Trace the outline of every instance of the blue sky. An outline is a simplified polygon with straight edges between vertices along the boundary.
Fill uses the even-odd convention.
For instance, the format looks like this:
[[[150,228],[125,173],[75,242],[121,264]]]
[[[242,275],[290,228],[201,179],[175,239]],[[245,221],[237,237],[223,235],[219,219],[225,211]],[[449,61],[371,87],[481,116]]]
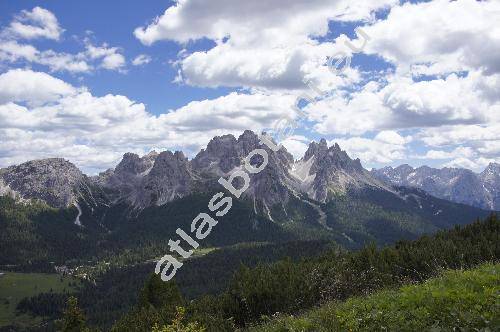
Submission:
[[[118,7],[114,1],[88,1],[0,1],[0,24],[8,25],[14,15],[25,9],[29,9],[39,6],[51,11],[58,19],[61,26],[66,30],[62,41],[38,40],[32,43],[41,48],[50,48],[57,51],[72,52],[77,52],[81,50],[84,38],[91,32],[90,38],[97,44],[105,42],[111,45],[121,47],[126,58],[131,59],[140,54],[147,53],[153,58],[150,64],[138,68],[128,67],[128,74],[120,74],[115,72],[101,71],[86,75],[63,73],[57,75],[63,79],[76,85],[83,84],[90,88],[95,95],[104,95],[109,93],[125,95],[134,100],[144,102],[148,107],[148,111],[157,114],[180,107],[193,100],[218,97],[228,92],[226,88],[212,89],[196,88],[172,83],[177,73],[175,69],[169,64],[169,60],[175,60],[178,52],[184,47],[174,42],[168,42],[156,44],[149,47],[142,44],[133,34],[133,30],[138,26],[149,22],[166,8],[173,5],[173,1],[149,1],[146,6],[140,1],[126,0],[120,1]],[[188,46],[190,50],[202,49],[211,42],[206,40],[192,43]],[[32,65],[35,70],[44,70],[43,66]]]
[[[354,3],[346,0],[290,0],[241,2],[225,0],[141,1],[23,1],[0,1],[0,168],[35,158],[65,157],[92,174],[114,166],[124,152],[146,153],[151,150],[183,150],[190,158],[214,136],[229,133],[237,135],[245,129],[269,131],[283,117],[297,117],[291,108],[298,95],[314,93],[303,83],[307,80],[323,92],[316,102],[304,106],[307,118],[300,121],[300,128],[282,144],[300,159],[309,142],[324,137],[332,144],[336,142],[353,157],[359,157],[367,168],[406,163],[416,166],[425,164],[437,167],[466,167],[480,172],[488,163],[500,161],[500,59],[494,55],[500,53],[500,5],[497,1],[449,0],[417,1],[361,0]],[[340,73],[330,72],[327,59],[339,57],[341,52],[352,57],[351,67]],[[367,41],[361,52],[353,52],[345,42],[360,45]],[[360,27],[370,39],[355,32]]]

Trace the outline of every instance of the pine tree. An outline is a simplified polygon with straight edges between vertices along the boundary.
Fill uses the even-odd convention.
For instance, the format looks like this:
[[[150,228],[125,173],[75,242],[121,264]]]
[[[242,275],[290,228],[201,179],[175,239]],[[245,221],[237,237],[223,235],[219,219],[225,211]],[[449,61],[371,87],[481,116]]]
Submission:
[[[78,306],[78,300],[74,297],[69,297],[67,301],[67,306],[63,313],[63,317],[58,323],[59,327],[58,331],[65,332],[86,332],[90,331],[86,326],[86,319],[84,314]]]

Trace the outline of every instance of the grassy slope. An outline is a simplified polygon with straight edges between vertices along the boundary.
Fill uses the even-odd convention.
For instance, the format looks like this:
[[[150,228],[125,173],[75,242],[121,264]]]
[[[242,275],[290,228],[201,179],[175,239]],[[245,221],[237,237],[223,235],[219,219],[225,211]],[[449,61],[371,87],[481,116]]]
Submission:
[[[382,291],[367,297],[357,297],[341,303],[332,302],[298,317],[280,317],[272,320],[267,324],[256,327],[250,330],[255,332],[288,331],[312,331],[316,332],[329,331],[450,331],[457,327],[459,330],[486,329],[497,332],[500,328],[500,264],[485,264],[476,269],[467,271],[447,271],[441,277],[432,279],[420,285],[405,286],[398,290]]]
[[[29,325],[40,322],[41,318],[33,318],[26,315],[16,316],[15,311],[17,305],[23,298],[33,296],[45,292],[50,292],[51,288],[53,292],[73,291],[69,284],[71,281],[76,282],[75,278],[64,277],[61,283],[61,277],[56,274],[26,273],[14,273],[8,272],[0,278],[0,327],[13,324]]]

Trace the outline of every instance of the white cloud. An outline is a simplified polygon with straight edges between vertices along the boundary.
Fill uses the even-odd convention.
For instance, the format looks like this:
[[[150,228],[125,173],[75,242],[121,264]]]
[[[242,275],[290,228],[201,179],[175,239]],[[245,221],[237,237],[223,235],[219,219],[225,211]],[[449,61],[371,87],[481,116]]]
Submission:
[[[407,158],[407,149],[406,144],[410,141],[410,137],[403,137],[395,131],[381,131],[372,139],[361,137],[339,138],[330,142],[330,144],[336,143],[352,157],[359,158],[362,162],[367,164],[378,163],[390,163]]]
[[[429,146],[436,147],[446,146],[458,144],[478,144],[482,142],[493,141],[500,140],[500,123],[493,123],[486,125],[467,125],[445,126],[437,128],[428,128],[421,131],[419,135],[419,139]]]
[[[292,107],[294,100],[293,95],[245,94],[233,92],[225,96],[210,100],[194,101],[174,111],[167,114],[163,117],[165,121],[174,126],[180,131],[204,131],[217,129],[230,131],[250,129],[257,132],[270,128],[279,120],[293,112]]]
[[[254,1],[238,2],[223,0],[210,1],[194,0],[187,0],[178,2],[146,28],[137,28],[134,33],[144,44],[149,45],[160,40],[171,40],[181,43],[206,38],[215,41],[216,45],[210,50],[184,54],[178,62],[181,74],[180,79],[189,84],[206,87],[216,87],[221,86],[272,89],[305,89],[303,78],[313,79],[316,84],[337,86],[345,82],[328,71],[326,64],[327,58],[347,48],[342,43],[347,37],[339,37],[335,43],[320,43],[314,37],[325,36],[329,29],[328,24],[330,20],[345,21],[372,20],[374,11],[395,4],[396,0],[364,0],[355,2],[344,0],[329,1],[323,0],[305,1],[301,0],[287,1]]]
[[[416,158],[429,160],[430,159],[443,160],[443,166],[466,167],[478,171],[482,170],[489,162],[500,162],[500,124],[498,122],[482,125],[468,125],[446,126],[421,130],[417,138],[427,145],[430,150]]]
[[[37,63],[49,67],[50,71],[65,71],[78,73],[91,71],[92,67],[86,60],[82,54],[73,55],[73,54],[53,52],[52,50],[40,51],[31,45],[25,44],[20,44],[16,41],[0,41],[0,61],[12,63],[18,62]]]
[[[174,61],[178,73],[177,82],[204,87],[243,87],[245,92],[233,92],[215,99],[195,101],[161,116],[149,114],[143,105],[123,96],[110,95],[98,97],[46,74],[29,71],[10,71],[0,76],[0,165],[43,156],[67,156],[82,166],[93,169],[111,166],[125,151],[144,152],[151,148],[179,148],[195,152],[214,135],[240,132],[245,129],[257,131],[270,128],[281,116],[292,114],[293,95],[306,88],[302,80],[309,79],[330,94],[306,108],[314,132],[335,139],[350,155],[368,163],[396,163],[403,159],[432,160],[448,165],[460,165],[478,168],[490,161],[499,160],[500,150],[500,27],[500,5],[499,1],[437,0],[415,3],[392,0],[361,1],[333,0],[252,1],[240,2],[225,0],[179,0],[148,26],[136,29],[135,35],[142,43],[149,45],[162,40],[172,40],[186,47]],[[11,30],[12,24],[3,29],[0,39],[0,61],[9,64],[42,64],[52,71],[89,72],[99,69],[124,71],[127,63],[121,48],[84,40],[85,49],[75,54],[38,49],[31,45],[22,43],[20,39],[48,38],[59,39],[63,29],[57,34],[23,12],[13,20],[34,28]],[[362,64],[339,75],[330,73],[325,60],[339,51],[351,52],[345,47],[346,35],[324,41],[327,35],[331,21],[359,21],[370,37],[364,50],[372,60],[379,56],[394,65],[379,72],[365,71]],[[282,143],[299,159],[307,147],[308,140],[301,136],[293,136]],[[190,40],[210,39],[215,44],[204,50],[190,51]],[[151,61],[150,55],[140,54],[131,61],[131,65],[142,65]],[[388,18],[374,19],[374,11],[392,6]],[[419,156],[408,146],[418,145]],[[411,132],[411,137],[401,134]]]
[[[425,153],[425,155],[415,156],[420,159],[444,160],[448,159],[464,158],[474,158],[475,154],[474,150],[470,147],[457,147],[451,151],[439,150],[430,150]]]
[[[135,66],[139,66],[147,64],[150,62],[151,62],[152,58],[148,55],[144,54],[141,54],[137,56],[132,60],[132,64]]]
[[[233,93],[216,99],[192,102],[183,107],[158,116],[148,113],[144,105],[119,95],[94,96],[84,88],[76,88],[45,73],[39,73],[28,70],[14,70],[0,76],[0,87],[4,88],[0,95],[0,167],[36,158],[55,157],[65,157],[92,173],[115,165],[124,152],[146,153],[153,148],[161,149],[182,149],[192,156],[214,136],[230,133],[237,134],[248,128],[258,132],[269,127],[289,111],[293,101],[293,96],[274,96]]]
[[[125,59],[123,55],[115,53],[115,54],[108,55],[104,57],[102,63],[102,67],[109,70],[117,70],[123,68],[125,64]]]
[[[65,71],[73,73],[84,73],[92,71],[93,67],[88,62],[80,53],[75,55],[61,52],[59,53],[51,50],[47,50],[39,53],[39,57],[34,62],[44,65],[49,67],[50,71],[55,72]]]
[[[450,72],[468,70],[483,70],[486,74],[500,73],[500,58],[496,55],[500,53],[500,2],[492,1],[458,0],[459,1],[435,0],[426,2],[414,3],[406,2],[403,6],[394,7],[386,19],[363,28],[372,38],[364,51],[370,54],[380,55],[397,65],[399,70],[425,74],[445,74]]]
[[[481,171],[491,163],[493,162],[497,162],[499,161],[498,157],[497,159],[490,159],[482,158],[474,159],[474,160],[466,158],[461,157],[459,158],[453,159],[453,160],[444,164],[443,163],[443,167],[464,168],[470,169],[474,171],[480,172]]]
[[[295,135],[288,137],[280,143],[286,148],[286,150],[294,156],[294,159],[298,160],[302,158],[307,150],[310,142],[311,142],[311,140],[303,136],[299,135]]]
[[[57,100],[64,96],[70,95],[75,93],[76,89],[62,80],[53,77],[45,73],[19,69],[14,69],[0,75],[0,104],[12,102],[25,102],[31,105],[40,105],[48,102]]]
[[[11,38],[35,39],[42,38],[57,40],[59,40],[64,30],[60,27],[56,17],[52,12],[40,7],[35,7],[30,11],[24,10],[14,17],[10,25],[1,32],[0,36]]]
[[[94,60],[101,59],[102,61],[100,65],[103,68],[110,70],[120,70],[124,67],[126,62],[124,56],[120,53],[120,49],[117,47],[110,47],[105,43],[100,46],[94,46],[87,38],[86,43],[86,54],[89,58]]]
[[[115,70],[122,71],[126,64],[125,58],[118,47],[108,47],[106,43],[101,46],[95,46],[87,42],[86,45],[86,51],[73,54],[50,50],[40,51],[32,45],[26,44],[21,44],[16,41],[4,41],[0,40],[0,61],[11,63],[22,62],[31,63],[35,63],[46,66],[53,72],[60,72],[64,71],[74,73],[87,73],[93,71],[97,67],[103,68],[107,70]]]
[[[287,1],[283,0],[275,1],[256,0],[236,3],[228,0],[217,0],[209,2],[201,0],[178,1],[174,6],[167,9],[162,16],[156,18],[153,23],[146,27],[137,28],[134,33],[139,40],[145,44],[149,45],[160,40],[172,40],[183,43],[205,37],[214,40],[221,40],[226,37],[242,37],[247,33],[246,39],[255,38],[254,42],[261,38],[265,40],[267,36],[271,36],[275,39],[283,38],[288,41],[289,37],[280,34],[288,29],[288,35],[299,38],[309,35],[324,35],[328,29],[328,20],[350,21],[367,20],[371,19],[374,10],[395,4],[397,1],[385,0],[365,0],[357,1],[354,5],[351,1],[343,0],[328,1],[322,0],[315,0],[309,1],[297,0]],[[266,32],[262,36],[258,32]]]
[[[315,129],[324,134],[362,134],[373,131],[389,129],[422,128],[458,124],[480,124],[498,121],[498,113],[492,111],[498,109],[498,103],[487,100],[484,96],[485,91],[481,87],[484,81],[482,76],[476,72],[471,72],[465,78],[452,74],[442,79],[414,82],[411,78],[388,75],[386,83],[380,83],[370,82],[360,90],[347,95],[339,93],[333,94],[329,97],[307,107],[312,120],[317,122]]]
[[[117,47],[110,47],[105,43],[100,46],[93,46],[88,37],[84,41],[87,50],[74,54],[63,52],[57,52],[51,49],[45,50],[39,50],[35,46],[19,42],[20,39],[28,39],[45,38],[59,40],[61,34],[64,30],[60,27],[57,19],[54,14],[47,10],[36,6],[32,11],[28,11],[24,10],[15,16],[13,20],[8,27],[3,28],[0,32],[0,61],[11,64],[16,63],[24,63],[29,64],[34,63],[49,67],[50,72],[60,72],[64,71],[74,73],[87,73],[92,71],[99,67],[108,70],[114,70],[123,71],[126,63],[125,57],[121,53],[121,49]]]

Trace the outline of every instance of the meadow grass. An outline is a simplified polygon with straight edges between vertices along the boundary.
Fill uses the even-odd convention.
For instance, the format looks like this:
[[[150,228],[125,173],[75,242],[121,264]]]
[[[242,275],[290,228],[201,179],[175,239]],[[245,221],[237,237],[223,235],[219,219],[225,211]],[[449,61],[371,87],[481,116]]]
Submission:
[[[0,277],[0,327],[16,323],[22,326],[36,324],[41,321],[42,317],[33,317],[26,315],[16,315],[16,306],[24,297],[29,297],[48,292],[61,293],[65,291],[72,292],[76,287],[70,286],[70,282],[78,284],[78,280],[72,277],[62,277],[57,274],[27,273],[20,273],[4,272],[5,274]]]
[[[397,290],[389,290],[381,291],[365,297],[355,297],[343,302],[331,302],[299,316],[281,316],[270,318],[267,323],[248,329],[255,332],[274,332],[371,331],[444,331],[463,330],[500,331],[500,264],[486,264],[472,270],[462,271],[446,271],[440,277],[431,279],[424,283],[420,284],[405,286]]]

